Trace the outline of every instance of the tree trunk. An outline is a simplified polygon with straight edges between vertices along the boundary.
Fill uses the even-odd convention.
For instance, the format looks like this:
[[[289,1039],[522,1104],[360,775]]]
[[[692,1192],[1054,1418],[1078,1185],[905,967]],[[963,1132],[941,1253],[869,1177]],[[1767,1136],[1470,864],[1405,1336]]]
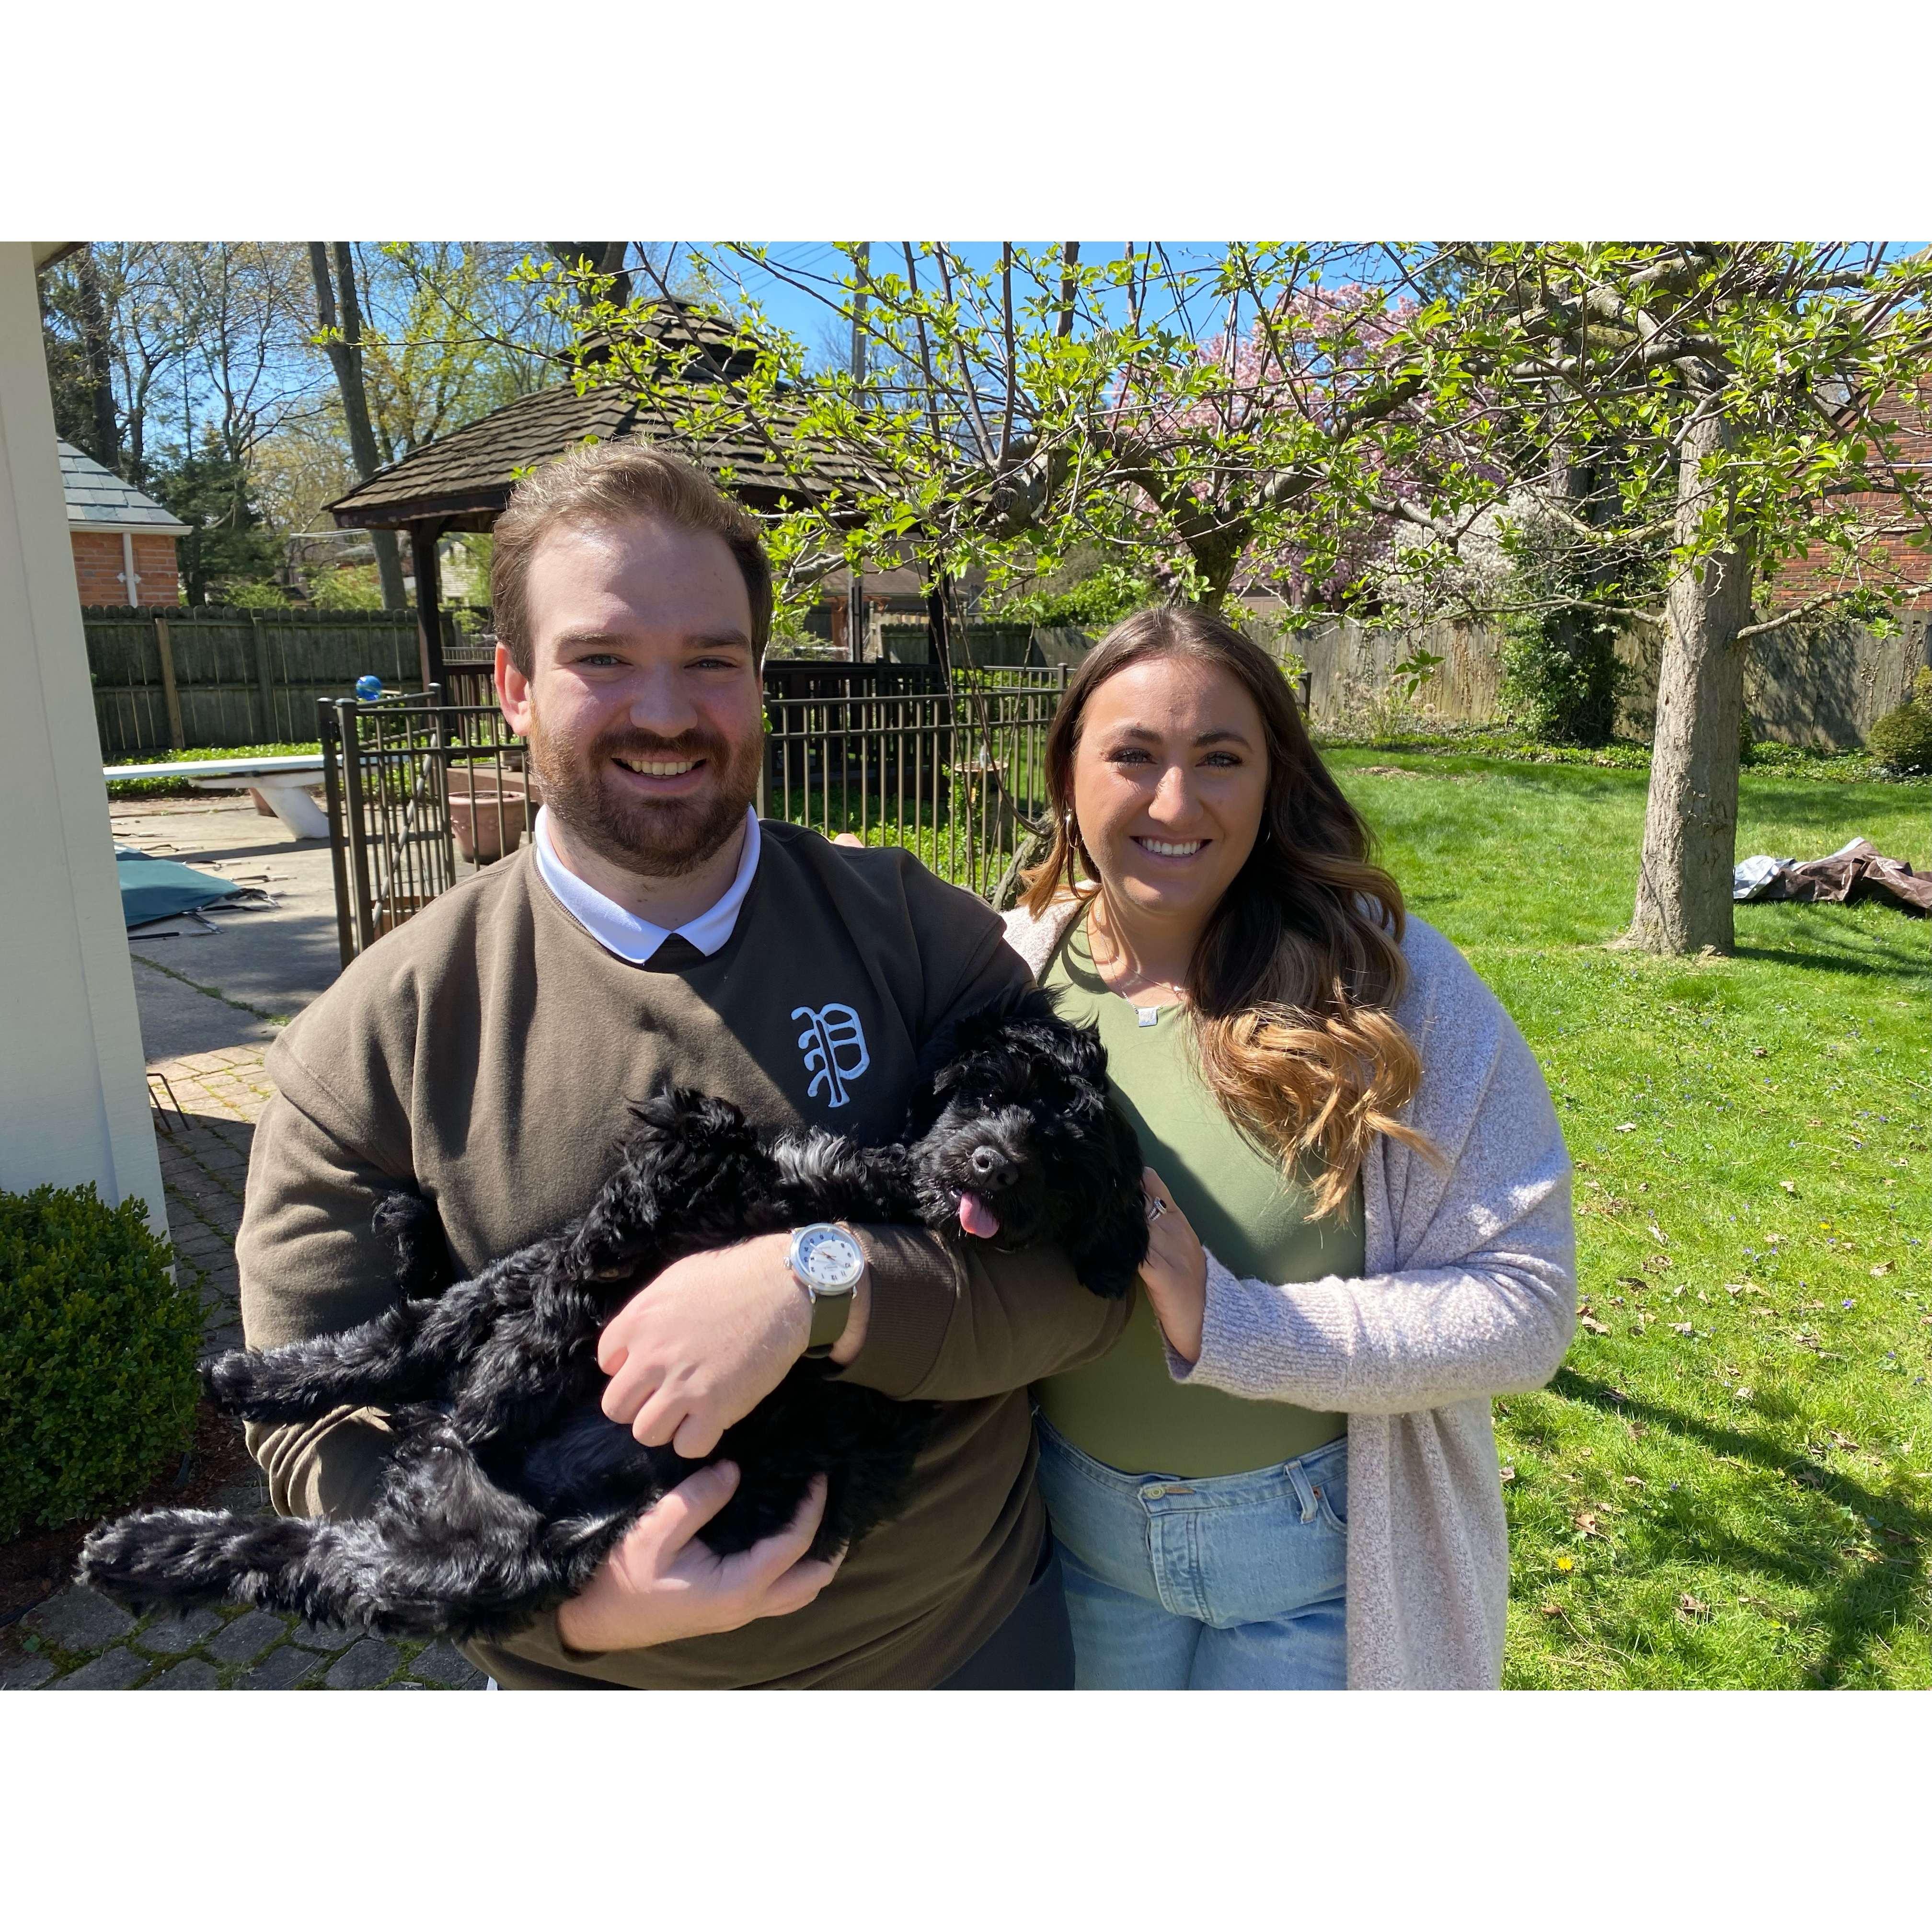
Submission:
[[[928,579],[926,589],[928,647],[932,662],[940,668],[949,687],[951,681],[952,645],[950,618],[951,580],[947,574],[941,572]]]
[[[1670,584],[1640,880],[1628,944],[1654,953],[1694,954],[1706,946],[1729,952],[1735,940],[1732,889],[1739,780],[1739,730],[1743,700],[1743,652],[1736,635],[1750,621],[1750,558],[1740,546],[1708,556],[1699,574],[1682,571]],[[1726,447],[1729,431],[1714,412],[1691,424],[1682,454],[1676,510],[1676,542],[1682,546],[1694,541],[1713,486],[1700,476],[1700,464]]]
[[[367,482],[380,466],[368,406],[362,363],[362,320],[355,282],[353,259],[348,243],[335,244],[336,278],[341,285],[339,312],[326,244],[316,241],[308,245],[320,320],[325,330],[339,332],[340,338],[325,345],[337,380],[350,442],[352,459],[360,480]],[[393,610],[407,608],[397,538],[393,530],[371,531],[384,608]]]
[[[867,376],[868,339],[866,333],[866,319],[869,259],[869,242],[858,244],[854,260],[857,286],[854,292],[850,336],[850,370],[856,400],[863,397]],[[863,662],[866,628],[866,604],[862,567],[854,566],[848,569],[848,658],[854,664]]]
[[[608,298],[620,309],[629,302],[632,279],[623,268],[628,244],[626,242],[550,242],[545,244],[565,269],[580,274],[586,269],[598,275],[613,278]],[[592,290],[580,282],[576,289],[576,299],[580,308],[594,307],[596,298]]]
[[[1228,614],[1225,607],[1244,544],[1240,541],[1232,541],[1220,535],[1190,546],[1193,560],[1203,580],[1198,603],[1202,609],[1226,617]],[[1229,620],[1238,624],[1239,618]]]
[[[112,346],[100,275],[90,243],[81,250],[76,274],[82,318],[82,345],[88,375],[94,448],[90,452],[105,468],[120,474],[122,457],[112,375]]]

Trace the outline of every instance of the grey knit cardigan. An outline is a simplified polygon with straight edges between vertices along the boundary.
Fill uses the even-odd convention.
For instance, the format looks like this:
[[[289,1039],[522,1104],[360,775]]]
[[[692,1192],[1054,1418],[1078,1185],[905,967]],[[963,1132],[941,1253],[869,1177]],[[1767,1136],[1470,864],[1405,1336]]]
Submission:
[[[1208,1255],[1203,1349],[1192,1368],[1169,1352],[1174,1379],[1348,1415],[1347,1657],[1348,1688],[1494,1688],[1500,1683],[1508,1586],[1508,1536],[1490,1408],[1493,1395],[1543,1386],[1557,1370],[1574,1330],[1574,1240],[1568,1154],[1538,1064],[1499,1003],[1453,945],[1425,922],[1409,919],[1402,946],[1409,982],[1394,1012],[1419,1052],[1423,1079],[1406,1117],[1446,1158],[1440,1168],[1384,1136],[1376,1138],[1363,1167],[1366,1274],[1280,1286],[1234,1276]],[[1022,910],[1006,916],[1007,940],[1039,976],[1076,910],[1069,899],[1036,920]]]

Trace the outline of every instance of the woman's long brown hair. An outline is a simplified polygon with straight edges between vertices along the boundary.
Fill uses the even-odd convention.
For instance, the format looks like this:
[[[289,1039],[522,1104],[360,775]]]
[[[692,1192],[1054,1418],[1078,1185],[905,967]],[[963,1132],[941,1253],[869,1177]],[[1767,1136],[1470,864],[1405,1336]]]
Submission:
[[[1280,667],[1256,645],[1215,614],[1191,606],[1144,610],[1118,625],[1088,656],[1070,682],[1048,736],[1046,777],[1053,809],[1054,844],[1044,862],[1027,874],[1026,909],[1036,916],[1067,892],[1090,901],[1101,889],[1073,818],[1072,769],[1088,704],[1100,685],[1133,664],[1176,657],[1216,666],[1234,678],[1255,702],[1263,723],[1268,782],[1261,830],[1252,854],[1212,913],[1190,964],[1186,988],[1202,1071],[1210,1090],[1231,1120],[1293,1178],[1312,1168],[1313,1220],[1346,1210],[1372,1136],[1385,1133],[1432,1157],[1432,1145],[1396,1118],[1419,1085],[1420,1059],[1391,1011],[1405,985],[1403,899],[1394,878],[1372,862],[1372,836],[1316,754]]]

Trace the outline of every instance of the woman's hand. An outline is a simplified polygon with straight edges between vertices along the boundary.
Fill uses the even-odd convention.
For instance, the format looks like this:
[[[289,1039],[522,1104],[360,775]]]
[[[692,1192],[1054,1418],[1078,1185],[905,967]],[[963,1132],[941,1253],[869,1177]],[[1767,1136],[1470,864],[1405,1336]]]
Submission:
[[[740,1472],[728,1462],[701,1468],[663,1497],[636,1522],[580,1594],[559,1606],[557,1629],[566,1646],[583,1652],[642,1648],[691,1636],[734,1630],[759,1618],[790,1613],[813,1600],[838,1570],[843,1553],[828,1562],[806,1560],[826,1506],[826,1479],[818,1476],[791,1524],[736,1555],[722,1558],[694,1538],[735,1492]]]
[[[1206,1254],[1193,1229],[1154,1168],[1144,1168],[1143,1183],[1150,1212],[1149,1253],[1139,1277],[1166,1341],[1174,1353],[1191,1364],[1197,1361],[1202,1348],[1206,1282]]]

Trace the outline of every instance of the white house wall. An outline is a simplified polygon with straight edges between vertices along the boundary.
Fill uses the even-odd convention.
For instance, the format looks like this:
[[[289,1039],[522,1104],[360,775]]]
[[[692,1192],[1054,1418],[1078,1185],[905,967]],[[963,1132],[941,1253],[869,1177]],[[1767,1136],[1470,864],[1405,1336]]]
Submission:
[[[166,1226],[131,968],[125,938],[44,360],[32,250],[26,243],[0,243],[0,1190],[94,1180],[110,1202],[142,1197],[158,1231]]]

